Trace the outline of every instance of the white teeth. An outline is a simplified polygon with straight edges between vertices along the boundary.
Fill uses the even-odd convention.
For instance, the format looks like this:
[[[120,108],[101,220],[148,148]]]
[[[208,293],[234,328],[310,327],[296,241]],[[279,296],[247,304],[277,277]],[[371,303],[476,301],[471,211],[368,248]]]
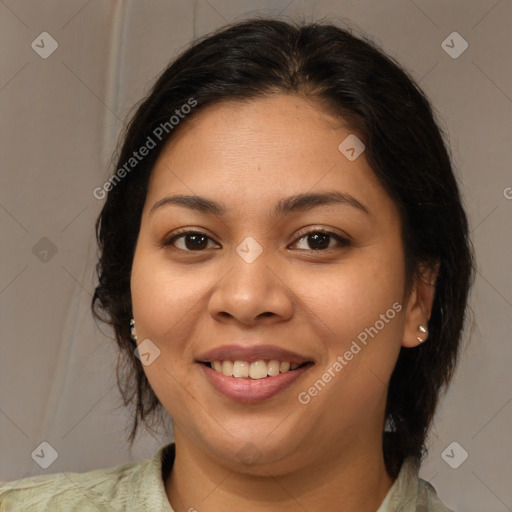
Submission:
[[[276,360],[270,360],[267,365],[267,372],[268,376],[274,376],[279,374],[280,363]]]
[[[265,361],[263,360],[257,360],[259,361],[252,362],[250,365],[249,372],[249,376],[253,379],[261,379],[267,377],[267,365]]]
[[[245,378],[249,377],[249,364],[248,362],[240,361],[235,361],[233,365],[233,375],[234,377]]]
[[[221,370],[224,375],[229,376],[231,377],[233,374],[233,362],[229,361],[223,361],[222,364],[222,370]]]
[[[302,365],[286,361],[270,360],[267,362],[261,359],[253,362],[239,361],[231,361],[227,360],[223,361],[216,360],[211,363],[212,369],[229,377],[258,379],[262,379],[268,376],[272,377],[280,374],[295,370]]]
[[[291,364],[288,362],[281,362],[280,367],[280,371],[281,373],[285,373],[289,371],[290,369]]]

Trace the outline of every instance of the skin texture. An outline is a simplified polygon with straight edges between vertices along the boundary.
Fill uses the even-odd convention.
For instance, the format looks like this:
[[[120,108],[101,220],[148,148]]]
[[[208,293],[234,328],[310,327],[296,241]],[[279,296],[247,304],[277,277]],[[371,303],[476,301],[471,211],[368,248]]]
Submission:
[[[175,511],[266,510],[334,510],[342,503],[345,511],[376,511],[393,482],[385,470],[382,447],[387,385],[401,346],[417,346],[418,325],[428,323],[434,288],[419,280],[405,296],[404,258],[398,208],[381,187],[363,154],[351,163],[337,148],[350,133],[343,123],[301,97],[281,94],[246,102],[224,102],[206,108],[182,124],[159,158],[151,176],[132,268],[131,288],[138,343],[148,338],[160,349],[160,356],[144,369],[151,385],[175,424],[176,461],[164,488]],[[208,382],[196,360],[199,354],[222,345],[237,343],[246,346],[272,344],[301,354],[316,363],[287,389],[259,404],[242,404],[224,397]],[[364,330],[372,326],[397,302],[402,308],[307,405],[298,402],[298,394],[308,390]],[[367,208],[368,214],[347,204],[330,204],[276,218],[271,216],[273,205],[283,198],[300,193],[331,191],[350,194]],[[224,204],[227,213],[222,217],[169,204],[149,213],[155,202],[174,194],[200,195]],[[256,240],[264,250],[254,262],[248,264],[235,250],[248,235]],[[199,251],[184,236],[168,246],[162,245],[181,227],[209,236]],[[340,245],[334,237],[327,238],[323,250],[304,234],[322,228],[349,239],[350,245]],[[238,453],[249,441],[257,452],[258,463],[244,464]]]

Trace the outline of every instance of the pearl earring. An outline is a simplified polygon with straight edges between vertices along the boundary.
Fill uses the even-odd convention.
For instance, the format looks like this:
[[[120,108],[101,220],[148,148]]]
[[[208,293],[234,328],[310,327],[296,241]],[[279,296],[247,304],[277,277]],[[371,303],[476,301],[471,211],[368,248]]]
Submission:
[[[418,328],[419,331],[423,333],[427,333],[427,329],[422,325],[419,325]],[[417,339],[420,343],[423,343],[425,340],[418,336]]]
[[[133,318],[132,318],[130,322],[131,333],[131,337],[134,342],[138,341],[137,340],[137,337],[135,327],[135,322]]]

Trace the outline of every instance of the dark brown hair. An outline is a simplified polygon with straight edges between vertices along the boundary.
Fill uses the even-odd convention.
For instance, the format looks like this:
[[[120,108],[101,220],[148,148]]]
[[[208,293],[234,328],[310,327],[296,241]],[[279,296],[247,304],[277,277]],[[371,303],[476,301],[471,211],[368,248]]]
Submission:
[[[404,458],[410,456],[420,460],[426,453],[425,443],[439,397],[451,379],[458,357],[469,289],[473,275],[473,259],[466,217],[447,149],[429,102],[421,90],[401,67],[369,41],[337,26],[322,23],[296,24],[273,19],[252,19],[223,28],[197,41],[166,68],[134,114],[124,134],[116,169],[121,169],[150,136],[157,145],[129,173],[112,183],[96,225],[96,232],[100,253],[97,271],[99,282],[92,301],[93,315],[112,325],[120,352],[117,375],[124,403],[135,408],[129,440],[132,445],[140,421],[148,425],[163,409],[147,380],[130,338],[131,301],[130,275],[150,173],[162,148],[176,130],[169,128],[157,142],[154,131],[192,100],[196,106],[180,123],[180,127],[206,106],[226,100],[250,100],[276,93],[301,95],[332,114],[341,116],[366,144],[365,156],[382,185],[400,209],[405,252],[408,287],[421,265],[440,264],[431,319],[428,324],[429,340],[416,348],[402,348],[389,384],[385,419],[393,429],[383,433],[383,450],[388,473],[395,478]]]

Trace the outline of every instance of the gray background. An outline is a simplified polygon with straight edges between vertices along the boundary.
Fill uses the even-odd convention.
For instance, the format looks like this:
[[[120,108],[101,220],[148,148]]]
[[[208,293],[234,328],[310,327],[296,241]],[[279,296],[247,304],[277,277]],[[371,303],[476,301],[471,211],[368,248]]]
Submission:
[[[92,227],[102,203],[91,194],[108,176],[111,155],[123,120],[167,63],[194,38],[231,21],[262,14],[346,22],[370,36],[409,70],[432,100],[451,145],[471,223],[479,267],[472,297],[474,321],[455,379],[439,409],[430,440],[430,454],[420,473],[435,486],[442,500],[458,511],[512,511],[512,443],[511,334],[512,330],[511,220],[512,208],[512,177],[509,158],[512,111],[512,0],[424,0],[270,1],[199,0],[195,1],[89,0],[55,1],[4,0],[0,2],[0,41],[1,178],[0,201],[1,249],[0,292],[1,320],[0,385],[0,480],[11,480],[33,475],[61,471],[85,471],[149,457],[168,439],[143,433],[129,454],[124,432],[128,415],[120,406],[113,370],[117,354],[106,327],[97,328],[88,309],[94,286],[93,268],[97,257]],[[48,469],[42,469],[30,455],[43,442],[49,442],[59,456]],[[59,43],[56,51],[44,60],[30,45],[45,30]],[[467,50],[454,60],[441,44],[455,30],[470,44]],[[461,461],[464,448],[469,457],[455,470],[444,460]],[[454,441],[454,451],[443,452]]]

